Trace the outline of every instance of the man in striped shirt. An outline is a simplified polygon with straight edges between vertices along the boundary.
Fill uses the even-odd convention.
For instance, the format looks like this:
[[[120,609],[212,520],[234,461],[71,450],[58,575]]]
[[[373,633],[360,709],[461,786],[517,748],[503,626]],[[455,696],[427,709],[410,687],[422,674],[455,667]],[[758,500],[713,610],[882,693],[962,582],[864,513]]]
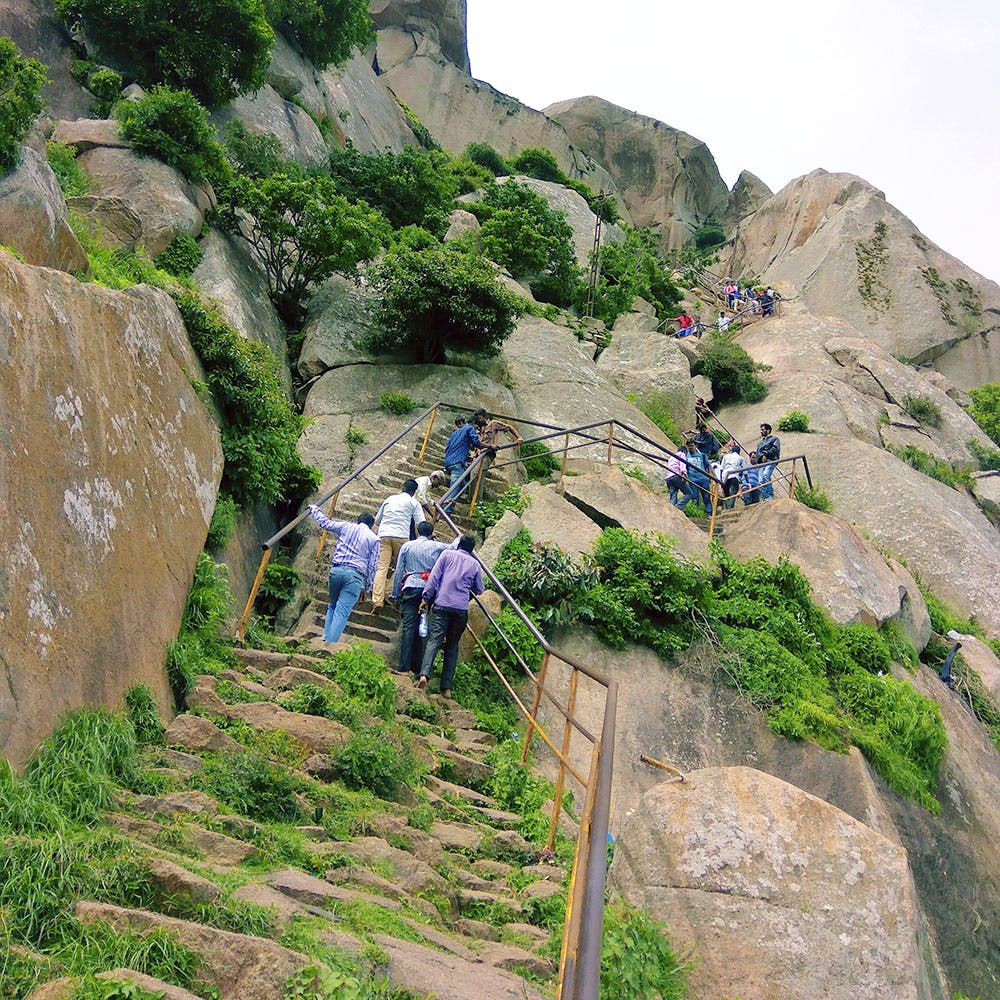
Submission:
[[[329,599],[324,628],[324,643],[334,643],[340,639],[350,615],[364,590],[371,591],[379,558],[379,538],[372,530],[374,519],[367,513],[359,515],[356,523],[328,519],[317,506],[310,504],[308,510],[321,529],[337,533],[338,539],[332,555],[328,585]]]

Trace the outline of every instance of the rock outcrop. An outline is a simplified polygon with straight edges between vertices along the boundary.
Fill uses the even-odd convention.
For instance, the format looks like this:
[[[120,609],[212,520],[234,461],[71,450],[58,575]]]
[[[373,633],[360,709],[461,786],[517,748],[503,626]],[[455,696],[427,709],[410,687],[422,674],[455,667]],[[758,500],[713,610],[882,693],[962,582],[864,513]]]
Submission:
[[[168,702],[163,647],[175,637],[193,571],[213,510],[222,464],[218,432],[190,381],[199,370],[177,310],[164,293],[140,286],[123,293],[80,283],[58,272],[31,268],[0,254],[0,378],[5,461],[0,469],[0,517],[6,542],[0,572],[3,593],[0,638],[0,750],[17,763],[50,732],[62,711],[88,703],[114,705],[136,683],[148,683],[163,706]]]
[[[733,996],[798,998],[932,1000],[948,994],[947,984],[928,936],[904,849],[822,800],[763,772],[737,766],[688,773],[685,783],[664,783],[647,793],[618,836],[611,874],[611,888],[668,925],[675,947],[695,950],[700,960],[690,974],[689,995],[696,998]]]
[[[470,73],[470,67],[466,34],[467,14],[466,0],[373,0],[369,5],[369,12],[380,34],[390,33],[406,37],[414,47],[428,47],[436,51],[463,72]]]
[[[722,221],[729,203],[729,192],[707,147],[702,141],[656,120],[629,111],[597,97],[584,97],[549,105],[543,113],[557,121],[574,143],[608,169],[635,226],[660,225],[665,249],[681,246],[689,240],[693,229],[714,217]]]
[[[743,170],[730,192],[728,206],[723,221],[726,229],[732,229],[744,218],[753,213],[771,197],[773,193],[762,180],[748,170]]]
[[[1000,378],[1000,289],[933,244],[874,187],[856,176],[817,170],[788,184],[739,226],[726,269],[735,276],[755,276],[761,281],[790,283],[813,313],[840,317],[894,355],[918,363],[931,363],[963,389]]]

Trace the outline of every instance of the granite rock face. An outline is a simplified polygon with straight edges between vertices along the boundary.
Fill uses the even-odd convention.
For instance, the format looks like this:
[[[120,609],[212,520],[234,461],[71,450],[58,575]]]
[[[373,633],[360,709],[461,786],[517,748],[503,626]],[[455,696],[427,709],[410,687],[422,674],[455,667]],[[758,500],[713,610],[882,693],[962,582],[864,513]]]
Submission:
[[[733,276],[751,274],[766,282],[787,281],[813,313],[840,317],[896,357],[931,364],[963,389],[1000,378],[1000,288],[933,244],[874,187],[856,176],[818,170],[790,182],[741,224],[725,266]]]
[[[607,168],[635,226],[660,225],[665,249],[680,247],[690,239],[692,228],[700,225],[709,217],[723,218],[729,203],[729,192],[707,147],[702,141],[656,120],[626,110],[598,97],[583,97],[550,105],[543,112],[561,125],[572,142]]]
[[[369,11],[377,29],[381,32],[386,29],[394,29],[398,32],[437,50],[441,55],[460,70],[466,73],[470,71],[466,32],[467,5],[465,0],[370,0]]]
[[[0,750],[17,763],[49,733],[61,712],[87,704],[117,704],[127,689],[147,682],[163,707],[170,701],[164,668],[164,646],[175,637],[194,567],[213,512],[222,465],[218,431],[190,382],[199,370],[175,306],[165,293],[142,286],[119,292],[0,257],[0,393],[5,460],[0,469],[0,520],[6,540],[0,570],[3,627],[0,631]]]
[[[688,773],[686,783],[662,784],[647,792],[619,835],[611,875],[611,887],[669,926],[674,946],[694,949],[700,960],[690,975],[689,994],[694,997],[742,996],[795,998],[932,1000],[947,994],[947,985],[928,935],[904,849],[828,803],[770,775],[745,767],[707,769]]]

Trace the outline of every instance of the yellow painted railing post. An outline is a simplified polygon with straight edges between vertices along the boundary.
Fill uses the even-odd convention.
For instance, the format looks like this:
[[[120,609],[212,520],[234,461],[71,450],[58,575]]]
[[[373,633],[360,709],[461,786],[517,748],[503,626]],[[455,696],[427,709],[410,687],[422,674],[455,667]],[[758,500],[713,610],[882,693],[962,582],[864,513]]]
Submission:
[[[554,803],[546,849],[551,852],[554,848],[559,816],[561,812],[565,781],[565,770],[561,759],[554,794]],[[574,668],[571,675],[564,727],[562,747],[563,758],[568,758],[572,731],[571,718],[574,712],[578,678],[578,671]]]
[[[789,484],[789,496],[794,499],[795,496],[796,465],[797,459],[793,459],[791,468]]]
[[[430,415],[428,426],[423,439],[418,457],[419,462],[423,461],[425,453],[432,430],[435,422],[439,404],[436,403]]]
[[[549,655],[546,651],[540,665],[536,681],[536,689],[532,705],[530,716],[532,720],[536,718],[540,703],[548,665]],[[534,726],[529,725],[524,742],[521,759],[522,763],[527,762],[534,732]]]
[[[709,538],[714,538],[714,530],[719,502],[719,485],[715,480],[711,480],[709,493],[712,510],[709,527]]]
[[[321,559],[328,533],[324,528],[321,532],[316,554],[316,560],[318,563]],[[339,498],[339,490],[332,495],[330,506],[328,510],[327,517],[333,520],[333,518]]]
[[[480,461],[477,477],[470,503],[469,516],[470,518],[474,516],[476,504],[480,491],[484,473],[484,462]]]
[[[272,548],[265,548],[241,618],[238,625],[237,636],[238,642],[242,645],[245,636],[245,632],[265,570],[271,557]]]

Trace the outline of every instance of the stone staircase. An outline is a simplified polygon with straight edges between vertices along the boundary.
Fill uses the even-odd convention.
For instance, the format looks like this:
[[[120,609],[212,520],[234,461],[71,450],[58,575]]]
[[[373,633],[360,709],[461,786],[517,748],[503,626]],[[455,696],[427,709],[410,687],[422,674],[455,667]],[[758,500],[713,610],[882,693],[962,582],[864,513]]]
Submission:
[[[444,453],[450,430],[440,430],[431,436],[423,459],[419,460],[420,440],[415,443],[412,452],[390,472],[367,481],[362,492],[347,498],[338,504],[335,516],[345,520],[353,520],[363,512],[375,514],[385,498],[399,491],[406,479],[427,475],[442,468]],[[374,648],[392,662],[400,619],[398,611],[389,601],[376,612],[369,600],[362,598],[349,619],[344,635],[344,639],[355,638],[371,642]],[[323,625],[328,602],[327,579],[332,539],[328,539],[320,562],[314,564],[303,580],[303,585],[311,597],[293,633],[295,638],[313,644],[322,641]],[[481,495],[496,496],[508,487],[509,481],[491,470],[484,476]],[[475,521],[468,516],[468,503],[461,500],[451,518],[462,531],[477,534]],[[442,521],[436,537],[447,538],[448,527]],[[441,489],[433,494],[439,498],[445,490]],[[387,590],[391,589],[391,574]]]
[[[108,820],[146,854],[148,874],[165,906],[139,910],[86,900],[75,905],[77,919],[139,934],[163,931],[198,953],[201,978],[223,1000],[282,1000],[286,982],[313,962],[288,934],[298,926],[320,927],[319,941],[345,955],[374,979],[384,977],[408,997],[441,1000],[544,1000],[544,985],[553,982],[558,944],[550,932],[552,914],[564,908],[567,868],[529,842],[517,830],[523,817],[502,807],[486,790],[494,767],[485,759],[497,740],[477,727],[474,713],[414,688],[408,678],[392,677],[397,686],[395,723],[406,731],[427,772],[420,784],[353,819],[349,837],[329,832],[338,827],[303,800],[299,854],[282,863],[261,824],[235,814],[197,788],[198,778],[213,756],[241,750],[228,732],[282,733],[311,754],[296,766],[301,782],[316,786],[333,780],[332,754],[353,736],[348,728],[328,718],[288,711],[281,707],[282,692],[304,683],[336,686],[323,671],[330,657],[236,649],[237,669],[200,677],[188,700],[189,712],[177,717],[167,731],[164,745],[146,751],[164,790],[156,794],[121,793]],[[207,916],[214,906],[228,910],[244,905],[269,908],[270,930],[235,933]],[[416,807],[426,811],[418,823]]]

